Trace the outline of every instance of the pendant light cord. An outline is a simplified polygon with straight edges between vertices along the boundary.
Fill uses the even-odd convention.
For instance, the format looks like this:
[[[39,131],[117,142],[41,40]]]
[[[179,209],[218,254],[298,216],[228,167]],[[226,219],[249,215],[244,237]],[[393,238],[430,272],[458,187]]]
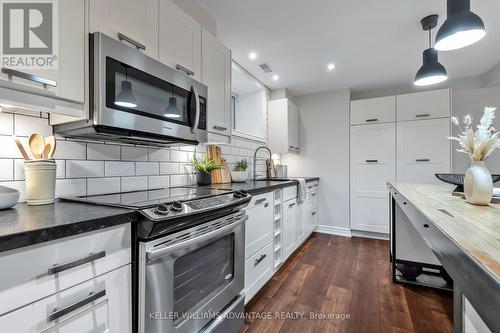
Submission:
[[[433,29],[429,29],[429,48],[432,48],[432,41],[431,30]]]

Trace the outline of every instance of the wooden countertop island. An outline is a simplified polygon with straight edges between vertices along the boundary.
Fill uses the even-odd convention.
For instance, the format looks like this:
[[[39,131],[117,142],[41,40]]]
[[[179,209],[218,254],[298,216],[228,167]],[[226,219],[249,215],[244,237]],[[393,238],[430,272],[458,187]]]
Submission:
[[[477,312],[482,320],[492,332],[500,331],[500,204],[491,204],[487,206],[476,206],[466,203],[464,199],[452,195],[453,186],[444,184],[408,183],[395,181],[388,183],[392,208],[396,205],[401,209],[452,278],[454,283],[455,313],[455,332],[461,332],[466,331],[469,324],[463,314],[464,305],[470,303]]]

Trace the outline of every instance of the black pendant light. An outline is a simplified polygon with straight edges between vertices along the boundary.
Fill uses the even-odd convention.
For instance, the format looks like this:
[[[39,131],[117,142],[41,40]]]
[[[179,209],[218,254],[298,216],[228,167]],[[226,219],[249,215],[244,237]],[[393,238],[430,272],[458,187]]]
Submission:
[[[447,73],[445,68],[438,61],[438,51],[432,48],[431,41],[431,29],[437,26],[438,15],[431,15],[422,19],[421,22],[423,30],[429,32],[429,48],[423,51],[423,64],[416,74],[414,84],[417,86],[427,86],[436,84],[447,80]]]
[[[435,48],[439,51],[445,51],[459,49],[475,43],[483,38],[486,35],[484,23],[479,16],[470,11],[470,0],[447,0],[447,18],[436,34]]]
[[[132,91],[132,83],[128,81],[128,68],[126,68],[125,71],[126,76],[125,80],[121,80],[121,90],[117,95],[114,104],[115,104],[122,107],[130,108],[134,108],[138,106],[137,101]]]

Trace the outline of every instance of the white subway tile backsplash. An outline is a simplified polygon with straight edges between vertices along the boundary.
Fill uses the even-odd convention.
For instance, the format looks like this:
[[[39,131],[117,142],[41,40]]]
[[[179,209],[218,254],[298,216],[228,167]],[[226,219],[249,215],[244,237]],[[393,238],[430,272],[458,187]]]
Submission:
[[[136,165],[135,174],[139,176],[142,175],[158,175],[159,173],[159,163],[157,162],[136,162]]]
[[[121,149],[121,160],[124,161],[147,161],[148,159],[148,152],[147,148],[137,147],[122,146]]]
[[[0,134],[0,158],[22,158],[22,157],[12,137],[10,136],[1,136]],[[26,143],[26,138],[19,138],[21,142],[24,146],[28,153],[29,155],[28,148],[28,147]]]
[[[160,174],[164,175],[167,174],[179,174],[179,164],[177,163],[160,163]]]
[[[165,149],[149,149],[149,161],[153,161],[168,162],[170,159],[170,151]]]
[[[148,177],[146,176],[142,176],[138,177],[122,177],[121,180],[121,191],[124,192],[142,190],[144,190],[148,188]]]
[[[134,162],[118,162],[106,161],[105,164],[105,176],[107,177],[120,176],[133,176],[135,173],[135,167]]]
[[[0,112],[0,134],[3,135],[12,135],[13,133],[13,126],[14,128],[13,121],[13,114],[6,113]]]
[[[187,152],[181,151],[172,150],[170,153],[170,161],[173,162],[184,162],[182,163],[188,162],[188,154]]]
[[[87,181],[87,195],[93,195],[111,193],[116,193],[120,192],[120,187],[121,185],[119,176],[112,178],[89,178]]]
[[[120,160],[120,146],[118,145],[107,144],[93,143],[87,143],[87,159],[90,160]]]
[[[66,163],[66,178],[81,178],[100,177],[104,177],[104,161],[86,161],[68,160]]]
[[[14,178],[14,163],[12,159],[0,159],[0,181],[12,181]]]
[[[56,182],[56,197],[69,196],[79,196],[86,195],[86,179],[57,179]]]
[[[171,175],[170,178],[170,186],[183,186],[188,185],[187,176],[188,175]]]
[[[52,127],[48,123],[47,119],[16,114],[14,117],[15,131],[15,135],[20,136],[28,136],[33,133],[37,133],[43,136],[48,136],[52,135]]]
[[[149,176],[148,179],[148,188],[153,189],[160,188],[164,188],[169,187],[169,176]]]
[[[57,141],[56,150],[53,158],[60,159],[86,159],[86,143],[77,141],[64,141],[61,140]]]

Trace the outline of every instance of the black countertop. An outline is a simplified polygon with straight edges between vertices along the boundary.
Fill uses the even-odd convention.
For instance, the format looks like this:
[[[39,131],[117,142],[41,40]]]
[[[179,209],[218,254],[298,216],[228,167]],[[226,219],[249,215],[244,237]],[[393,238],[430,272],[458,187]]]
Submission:
[[[136,214],[134,210],[99,205],[62,201],[58,200],[52,205],[29,206],[25,203],[20,203],[10,209],[0,211],[0,252],[7,251],[27,246],[109,227],[134,221],[136,220]],[[292,180],[285,181],[271,180],[260,180],[242,183],[214,184],[206,187],[229,190],[245,190],[252,194],[264,193],[276,189],[297,185],[298,181]],[[305,177],[307,182],[318,181],[319,177]]]
[[[70,236],[113,226],[133,221],[136,213],[132,210],[119,208],[61,201],[57,201],[52,205],[30,206],[24,203],[20,203],[10,209],[0,211],[0,252]]]

